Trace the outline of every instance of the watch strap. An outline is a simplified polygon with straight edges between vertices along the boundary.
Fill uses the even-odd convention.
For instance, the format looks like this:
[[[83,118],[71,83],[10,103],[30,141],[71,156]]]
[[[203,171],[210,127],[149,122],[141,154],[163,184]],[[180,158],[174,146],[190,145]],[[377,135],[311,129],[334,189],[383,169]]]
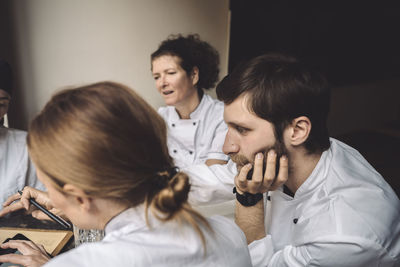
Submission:
[[[237,192],[236,187],[233,188],[233,193],[236,194],[236,198],[239,203],[244,206],[248,207],[256,205],[259,201],[263,199],[263,194],[261,193],[252,194],[247,192],[244,192],[244,194],[241,194]]]

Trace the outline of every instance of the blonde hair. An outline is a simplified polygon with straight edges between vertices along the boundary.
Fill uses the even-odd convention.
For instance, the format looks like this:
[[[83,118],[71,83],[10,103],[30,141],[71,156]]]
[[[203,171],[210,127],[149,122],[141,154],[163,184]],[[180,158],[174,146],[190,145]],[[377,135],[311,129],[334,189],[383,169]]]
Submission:
[[[166,127],[164,121],[153,108],[131,89],[121,84],[110,82],[101,82],[81,87],[64,90],[54,95],[41,112],[31,123],[28,136],[28,146],[30,154],[37,167],[48,176],[60,191],[65,183],[76,185],[92,197],[108,198],[123,202],[128,202],[131,207],[146,202],[146,219],[149,206],[155,217],[163,221],[176,220],[190,223],[199,235],[205,247],[205,240],[199,224],[211,231],[208,222],[187,203],[190,186],[188,176],[174,168],[172,159],[168,153]]]

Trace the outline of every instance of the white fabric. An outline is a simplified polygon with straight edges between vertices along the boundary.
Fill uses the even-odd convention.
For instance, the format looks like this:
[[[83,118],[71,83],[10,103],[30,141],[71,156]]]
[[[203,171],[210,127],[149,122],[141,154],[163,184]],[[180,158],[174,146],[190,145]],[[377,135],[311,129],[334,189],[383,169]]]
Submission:
[[[266,207],[266,229],[268,234],[266,238],[252,242],[249,247],[254,266],[324,266],[379,267],[400,266],[400,204],[399,200],[391,188],[373,168],[357,151],[335,139],[331,139],[331,148],[323,153],[316,167],[310,176],[298,190],[293,198],[285,194],[280,190],[269,193],[270,201],[265,199]],[[297,219],[296,225],[293,219]]]
[[[181,170],[189,175],[191,184],[191,191],[189,195],[189,201],[193,207],[203,215],[203,216],[222,215],[233,220],[234,218],[235,196],[232,191],[234,184],[234,178],[237,173],[236,165],[233,161],[229,160],[227,164],[222,165],[216,164],[208,167],[206,164],[200,164],[188,166]]]
[[[220,216],[207,219],[216,234],[211,234],[203,229],[207,245],[205,256],[201,240],[194,229],[185,224],[171,223],[161,223],[155,220],[150,220],[151,229],[145,223],[143,206],[139,207],[128,209],[111,220],[105,230],[105,238],[97,243],[84,244],[75,249],[57,256],[47,263],[45,267],[96,266],[202,266],[210,267],[219,266],[242,267],[251,266],[251,263],[245,236],[235,224]]]
[[[168,146],[170,155],[174,158],[175,165],[181,168],[195,164],[203,163],[208,159],[213,159],[228,160],[229,157],[222,152],[222,148],[227,130],[227,126],[223,120],[223,112],[224,106],[222,102],[212,98],[208,95],[204,94],[198,106],[190,115],[190,119],[181,119],[173,106],[162,107],[157,111],[164,119],[167,125],[168,131]]]
[[[18,190],[22,190],[26,185],[43,190],[44,186],[37,179],[34,166],[33,165],[29,158],[26,143],[26,132],[19,130],[0,127],[0,205],[11,195],[17,193]]]

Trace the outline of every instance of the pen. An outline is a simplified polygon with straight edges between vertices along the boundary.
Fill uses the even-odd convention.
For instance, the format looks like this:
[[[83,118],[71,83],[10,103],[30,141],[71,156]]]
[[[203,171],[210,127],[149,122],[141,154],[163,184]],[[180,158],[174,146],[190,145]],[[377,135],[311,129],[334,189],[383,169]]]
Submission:
[[[44,213],[56,222],[58,223],[65,228],[69,229],[70,227],[71,229],[71,224],[66,221],[65,220],[49,211],[38,203],[32,198],[31,199],[30,197],[29,202]],[[23,192],[20,190],[18,190],[18,192],[21,196]]]

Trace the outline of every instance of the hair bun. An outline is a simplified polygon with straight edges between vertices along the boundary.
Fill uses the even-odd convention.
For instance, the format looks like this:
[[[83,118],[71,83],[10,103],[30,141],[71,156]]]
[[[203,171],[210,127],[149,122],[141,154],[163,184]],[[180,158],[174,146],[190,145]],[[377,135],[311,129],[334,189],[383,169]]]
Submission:
[[[158,218],[163,220],[167,220],[174,216],[175,213],[180,210],[182,206],[187,200],[190,189],[189,178],[185,173],[181,172],[177,172],[168,183],[166,187],[160,190],[154,197],[152,203],[153,208],[157,211],[155,214]]]

